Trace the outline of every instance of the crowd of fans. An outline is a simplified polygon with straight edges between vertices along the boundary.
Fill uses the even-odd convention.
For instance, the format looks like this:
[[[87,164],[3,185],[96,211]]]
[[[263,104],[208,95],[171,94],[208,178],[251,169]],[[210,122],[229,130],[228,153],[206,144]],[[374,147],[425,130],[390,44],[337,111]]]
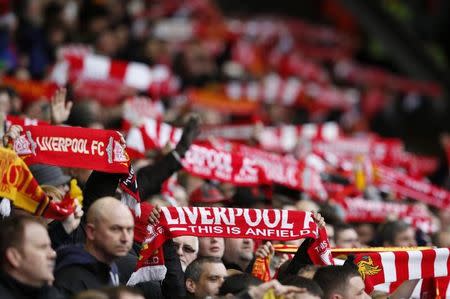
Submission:
[[[154,207],[145,223],[154,224],[160,220],[159,207],[170,206],[224,207],[284,209],[313,212],[317,225],[326,228],[331,248],[394,247],[429,247],[450,248],[450,210],[371,182],[365,173],[363,191],[356,187],[358,178],[354,170],[340,170],[328,155],[313,156],[323,162],[316,168],[325,190],[304,185],[296,189],[277,182],[247,187],[212,178],[202,178],[184,169],[182,161],[192,144],[205,135],[203,130],[233,124],[252,129],[242,143],[265,150],[260,134],[266,128],[334,121],[341,131],[340,136],[371,136],[370,126],[388,131],[396,125],[393,115],[397,100],[405,94],[403,106],[412,111],[418,104],[417,92],[428,93],[426,88],[416,90],[413,84],[399,90],[379,79],[377,87],[357,80],[347,82],[332,71],[343,61],[350,62],[358,46],[357,37],[332,28],[289,19],[286,23],[273,16],[226,18],[211,0],[176,1],[26,0],[20,1],[0,1],[0,114],[4,148],[20,137],[23,127],[10,121],[9,116],[17,116],[32,122],[37,119],[48,124],[122,131],[136,174],[140,198]],[[166,271],[164,280],[141,282],[132,286],[127,285],[138,261],[142,244],[136,240],[136,215],[120,200],[123,194],[118,188],[120,175],[87,169],[69,168],[40,164],[30,166],[31,173],[51,201],[60,202],[73,189],[72,178],[82,190],[83,202],[75,201],[74,212],[61,221],[34,216],[14,206],[14,198],[10,198],[12,211],[3,216],[0,231],[0,298],[122,298],[253,298],[411,298],[418,281],[406,281],[390,294],[376,291],[368,296],[363,278],[350,258],[341,265],[318,266],[307,260],[302,248],[305,244],[302,239],[285,242],[299,248],[291,254],[275,251],[273,240],[183,236],[166,241],[163,246]],[[84,55],[127,63],[143,63],[153,70],[154,81],[144,89],[128,84],[118,77],[101,78],[70,70],[74,58]],[[130,127],[143,126],[146,116],[184,129],[177,143],[168,143],[137,154],[128,134]],[[346,196],[363,198],[368,201],[397,205],[419,211],[426,224],[417,224],[394,208],[379,217],[351,221],[350,209],[341,200]],[[428,185],[432,182],[444,190],[449,187],[448,163],[443,155],[440,160],[433,160],[429,169],[421,171],[421,164],[389,165]],[[265,85],[272,97],[235,94],[233,86],[262,82],[272,75],[282,82],[281,92],[272,84]],[[288,159],[307,160],[303,152],[314,140],[303,141],[299,135],[288,151],[277,149],[277,153]],[[275,275],[265,282],[251,275],[256,258],[268,258]],[[284,105],[289,96],[282,92],[292,87],[293,78],[298,79],[300,86],[315,82],[319,84],[295,98],[296,105]],[[165,81],[156,86],[156,67],[163,70]],[[67,79],[61,79],[60,67],[69,61]],[[222,136],[205,136],[211,143],[220,142]],[[442,135],[442,146],[449,148],[449,138]],[[427,96],[441,94],[433,87]],[[398,78],[387,72],[381,77]],[[274,140],[275,145],[283,147],[282,141]],[[26,86],[40,86],[31,92]],[[137,76],[128,81],[141,81]]]

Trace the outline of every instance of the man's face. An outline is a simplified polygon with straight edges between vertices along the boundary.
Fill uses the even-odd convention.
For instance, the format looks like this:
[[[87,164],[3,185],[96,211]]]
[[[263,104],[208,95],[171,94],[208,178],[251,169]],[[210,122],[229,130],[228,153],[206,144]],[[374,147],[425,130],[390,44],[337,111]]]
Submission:
[[[0,93],[0,113],[8,114],[9,113],[11,108],[10,105],[10,99],[8,93],[4,92]]]
[[[119,209],[109,210],[109,215],[106,217],[102,217],[94,224],[94,237],[93,244],[109,259],[113,259],[124,256],[128,253],[132,246],[134,230],[134,221],[130,212],[123,210],[127,207],[120,207]]]
[[[203,298],[207,296],[214,296],[219,293],[219,289],[223,283],[225,278],[227,274],[225,266],[221,263],[205,263],[203,266],[203,270],[199,280],[195,285],[195,292],[194,294],[196,298]]]
[[[36,223],[29,223],[25,226],[23,246],[20,251],[22,257],[20,262],[19,269],[20,273],[24,277],[25,283],[35,286],[42,286],[54,280],[53,272],[55,263],[56,255],[55,251],[51,248],[51,242],[47,231],[43,226]]]
[[[251,261],[253,257],[254,243],[252,239],[245,238],[245,239],[234,238],[230,238],[225,240],[225,244],[226,244],[225,248],[224,257],[228,262],[238,263],[242,261]]]
[[[179,256],[181,264],[183,271],[185,271],[186,267],[194,260],[197,258],[199,242],[198,243],[198,238],[193,236],[183,236],[175,238],[174,237],[173,241],[175,244],[178,256]]]
[[[446,248],[450,247],[450,232],[440,232],[438,236],[438,244],[433,244],[436,245],[442,248]]]
[[[129,292],[124,291],[120,293],[120,297],[118,298],[123,299],[145,299],[144,296],[136,294],[129,293]]]
[[[342,230],[336,234],[335,232],[336,241],[335,239],[336,247],[339,248],[359,248],[361,245],[359,241],[358,236],[356,232],[353,228],[349,228],[349,229]]]
[[[224,238],[206,237],[204,238],[199,238],[199,254],[200,256],[211,257],[215,257],[222,258],[224,253]]]
[[[332,225],[326,224],[326,230],[330,245],[331,248],[336,247],[335,242],[335,236],[334,227]]]
[[[354,276],[349,279],[346,290],[346,293],[344,299],[366,299],[371,297],[365,292],[365,286],[363,281],[361,277],[359,276]]]
[[[413,247],[417,246],[417,243],[415,237],[415,233],[413,229],[414,228],[407,228],[407,229],[397,234],[395,237],[393,246],[406,247]]]

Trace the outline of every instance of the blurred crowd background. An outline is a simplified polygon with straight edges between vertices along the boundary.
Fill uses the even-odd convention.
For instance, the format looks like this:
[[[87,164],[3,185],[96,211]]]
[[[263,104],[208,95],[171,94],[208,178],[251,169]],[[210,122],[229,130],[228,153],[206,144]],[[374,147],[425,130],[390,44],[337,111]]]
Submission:
[[[171,128],[184,126],[187,115],[194,113],[200,116],[201,139],[221,146],[221,142],[233,141],[276,155],[276,161],[293,161],[302,165],[304,180],[296,187],[267,167],[269,183],[248,187],[235,186],[216,177],[202,178],[183,170],[162,187],[161,192],[142,199],[160,205],[228,206],[253,208],[270,207],[321,212],[325,219],[331,244],[338,247],[383,246],[429,246],[450,247],[449,176],[450,139],[450,39],[450,2],[443,0],[395,0],[361,1],[355,0],[279,1],[137,0],[122,1],[106,0],[0,0],[0,111],[4,122],[2,134],[8,129],[8,117],[18,116],[32,123],[35,119],[51,123],[51,98],[59,87],[67,88],[67,100],[73,103],[65,125],[118,130],[124,134],[130,155],[137,170],[155,162],[170,151]],[[139,143],[130,132],[151,122],[156,129],[150,142]],[[76,178],[82,187],[91,171],[66,169],[65,173]],[[395,241],[395,234],[406,231],[405,239]],[[347,242],[339,238],[347,230]],[[307,169],[319,175],[308,177]],[[400,218],[408,223],[404,228],[399,223]]]

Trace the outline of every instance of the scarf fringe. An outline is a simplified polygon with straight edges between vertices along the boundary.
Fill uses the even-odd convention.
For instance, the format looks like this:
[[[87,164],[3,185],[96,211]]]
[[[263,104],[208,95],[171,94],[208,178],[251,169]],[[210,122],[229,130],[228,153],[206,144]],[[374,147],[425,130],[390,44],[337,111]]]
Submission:
[[[11,201],[6,198],[2,198],[0,202],[0,215],[5,218],[10,216],[11,212]]]
[[[125,192],[124,191],[121,197],[121,202],[128,206],[128,207],[134,211],[135,216],[139,218],[141,215],[141,209],[140,202],[139,202],[133,197],[127,193]]]
[[[156,266],[151,266],[143,267],[133,272],[130,278],[127,283],[127,285],[132,286],[133,286],[141,282],[154,281],[162,281],[165,277],[167,272],[167,268],[163,265],[160,265]]]

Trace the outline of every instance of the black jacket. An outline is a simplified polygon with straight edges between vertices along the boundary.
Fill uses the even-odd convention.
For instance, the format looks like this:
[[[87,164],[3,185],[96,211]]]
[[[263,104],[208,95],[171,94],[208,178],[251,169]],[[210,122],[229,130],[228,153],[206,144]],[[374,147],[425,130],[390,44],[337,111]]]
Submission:
[[[172,152],[171,152],[152,164],[144,167],[138,170],[137,175],[137,179],[139,190],[140,196],[142,200],[148,199],[152,195],[160,193],[163,182],[167,179],[178,170],[182,169],[182,165],[177,160]]]
[[[153,164],[143,167],[137,171],[137,181],[141,200],[144,200],[153,195],[160,193],[163,182],[178,170],[182,169],[182,166],[171,152],[160,159]],[[83,190],[83,194],[84,198],[83,203],[83,207],[85,214],[90,206],[97,198],[108,196],[114,196],[120,179],[124,174],[115,174],[93,171],[87,181]]]
[[[39,288],[34,287],[26,285],[16,280],[3,271],[0,271],[0,299],[27,299],[31,298],[36,299],[64,299],[65,297],[56,289],[54,287],[46,286]]]
[[[140,289],[146,299],[177,299],[185,297],[184,272],[182,271],[181,264],[174,245],[173,240],[169,239],[163,245],[164,259],[167,272],[163,281],[149,281],[136,284],[135,287]],[[139,245],[135,244],[133,250],[140,251]]]
[[[86,251],[81,245],[73,245],[71,246],[61,247],[58,251],[55,272],[55,286],[63,295],[71,296],[81,291],[89,289],[97,289],[108,286],[119,285],[119,277],[117,267],[115,264],[109,265],[100,262]]]

